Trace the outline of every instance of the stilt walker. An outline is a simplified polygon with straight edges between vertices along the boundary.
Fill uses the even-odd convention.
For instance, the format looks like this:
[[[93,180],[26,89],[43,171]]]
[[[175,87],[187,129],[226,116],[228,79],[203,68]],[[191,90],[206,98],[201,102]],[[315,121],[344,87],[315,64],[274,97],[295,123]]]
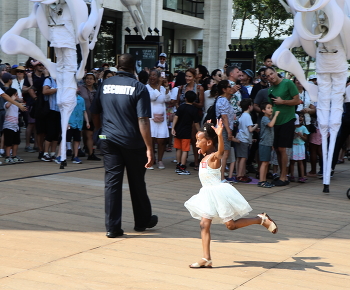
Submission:
[[[295,0],[287,0],[289,8],[283,0],[279,0],[286,10],[294,15],[294,29],[292,35],[286,39],[273,55],[272,59],[276,66],[285,70],[292,72],[309,93],[312,101],[317,101],[317,113],[322,139],[323,160],[324,164],[323,169],[323,192],[328,193],[329,189],[332,160],[336,138],[338,132],[340,127],[343,108],[344,97],[348,66],[347,59],[350,59],[350,37],[346,34],[350,26],[349,12],[350,0],[309,0],[305,1]],[[318,87],[308,82],[305,77],[304,72],[299,63],[290,50],[291,48],[302,46],[306,53],[312,57],[316,58],[316,69],[318,80]]]
[[[11,29],[3,35],[0,41],[1,49],[8,54],[23,54],[31,57],[41,62],[47,68],[50,73],[51,77],[57,81],[57,103],[60,109],[61,117],[62,135],[61,148],[61,170],[66,164],[66,133],[70,116],[76,104],[77,81],[83,78],[85,67],[89,52],[94,48],[99,30],[103,14],[103,0],[91,0],[91,10],[89,14],[86,2],[83,0],[29,0],[35,2],[31,14],[26,18],[19,19]],[[56,64],[47,59],[43,52],[32,42],[20,36],[23,30],[38,27],[45,38],[50,42],[50,46],[54,48],[57,60]],[[139,30],[142,37],[146,38],[147,28],[141,4],[143,0],[121,0],[122,4],[127,7],[133,18]],[[82,60],[78,67],[77,58],[76,45],[80,45]]]

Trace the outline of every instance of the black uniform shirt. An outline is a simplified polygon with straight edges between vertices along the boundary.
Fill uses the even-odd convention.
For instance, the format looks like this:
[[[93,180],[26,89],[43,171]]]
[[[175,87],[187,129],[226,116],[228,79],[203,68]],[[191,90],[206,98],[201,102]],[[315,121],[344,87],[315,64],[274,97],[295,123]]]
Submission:
[[[99,114],[103,113],[102,126],[102,130],[101,134],[106,136],[106,139],[111,141],[123,147],[131,149],[138,149],[145,146],[142,136],[139,129],[138,118],[143,117],[151,118],[151,109],[149,92],[145,86],[137,80],[133,74],[125,72],[118,72],[116,76],[109,78],[103,82],[99,89],[90,109],[91,113],[95,114]]]

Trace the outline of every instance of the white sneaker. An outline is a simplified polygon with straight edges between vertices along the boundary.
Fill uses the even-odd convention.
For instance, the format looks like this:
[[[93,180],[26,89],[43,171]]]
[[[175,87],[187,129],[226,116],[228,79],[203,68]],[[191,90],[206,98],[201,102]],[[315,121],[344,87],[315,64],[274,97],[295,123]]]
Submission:
[[[152,166],[146,169],[150,170],[154,170],[154,167]]]
[[[176,159],[171,162],[175,163],[178,163]]]
[[[158,168],[161,169],[165,169],[165,167],[162,161],[159,161],[158,164]]]

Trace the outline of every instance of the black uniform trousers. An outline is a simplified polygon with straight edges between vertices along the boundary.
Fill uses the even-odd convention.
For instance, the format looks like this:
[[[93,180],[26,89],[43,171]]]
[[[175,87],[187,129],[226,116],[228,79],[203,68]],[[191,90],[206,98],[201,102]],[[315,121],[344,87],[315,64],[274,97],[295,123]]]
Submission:
[[[122,191],[124,170],[126,169],[128,179],[131,198],[134,216],[135,227],[146,227],[151,218],[152,213],[150,201],[146,191],[145,174],[146,170],[145,165],[147,162],[146,147],[139,149],[128,149],[114,143],[112,141],[103,139],[101,142],[101,150],[104,156],[105,178],[105,222],[107,232],[114,232],[121,229],[122,203]]]

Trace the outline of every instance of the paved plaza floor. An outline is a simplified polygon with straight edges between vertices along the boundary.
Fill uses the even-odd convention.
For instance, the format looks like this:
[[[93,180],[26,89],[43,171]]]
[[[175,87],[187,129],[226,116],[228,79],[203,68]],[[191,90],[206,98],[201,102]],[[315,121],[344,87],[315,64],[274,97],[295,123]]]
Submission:
[[[180,176],[174,173],[174,153],[165,153],[165,170],[148,170],[146,176],[149,195],[153,206],[153,213],[159,215],[159,224],[153,229],[140,233],[133,230],[133,217],[127,180],[124,180],[123,213],[123,228],[126,234],[122,238],[106,239],[104,224],[104,172],[101,162],[83,160],[83,164],[70,164],[62,171],[57,164],[38,161],[36,152],[19,155],[27,161],[22,164],[0,165],[0,289],[30,290],[111,289],[180,289],[257,290],[350,289],[350,200],[345,195],[350,186],[350,161],[337,166],[335,175],[331,182],[330,194],[322,194],[322,180],[310,177],[306,184],[293,183],[289,186],[267,189],[247,184],[235,184],[236,188],[243,194],[253,208],[252,216],[265,211],[275,220],[279,227],[279,234],[273,235],[260,225],[256,225],[230,232],[224,225],[212,225],[212,249],[213,269],[190,269],[188,265],[199,260],[202,256],[199,222],[192,217],[182,204],[200,189],[198,173],[192,170],[190,176]]]

